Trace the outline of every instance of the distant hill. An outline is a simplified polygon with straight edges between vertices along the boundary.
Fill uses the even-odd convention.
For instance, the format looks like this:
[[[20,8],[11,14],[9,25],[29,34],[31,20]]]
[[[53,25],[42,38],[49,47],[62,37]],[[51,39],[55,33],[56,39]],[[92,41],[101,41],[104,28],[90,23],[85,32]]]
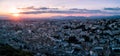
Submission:
[[[91,19],[120,19],[120,15],[116,15],[112,16],[91,16],[87,18]]]
[[[6,16],[0,16],[0,19],[8,19],[8,17]]]
[[[62,19],[60,20],[65,19],[86,19],[86,17],[82,16],[54,16],[56,17],[52,17],[52,19]]]
[[[37,20],[42,19],[42,20],[46,19],[44,20],[55,19],[63,20],[66,19],[66,20],[73,19],[120,19],[120,15],[116,15],[112,16],[92,16],[88,17],[82,16],[57,16],[46,18],[20,18],[23,20]],[[0,20],[8,20],[9,18],[4,16],[0,16]]]
[[[88,17],[82,16],[57,16],[51,18],[53,19],[120,19],[120,15],[115,15],[113,16],[92,16]]]

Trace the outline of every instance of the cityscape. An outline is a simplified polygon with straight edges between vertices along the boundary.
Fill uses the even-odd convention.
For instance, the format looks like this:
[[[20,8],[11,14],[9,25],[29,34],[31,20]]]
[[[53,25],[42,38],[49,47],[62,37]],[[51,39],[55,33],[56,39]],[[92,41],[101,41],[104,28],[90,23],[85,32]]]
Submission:
[[[120,54],[120,19],[80,19],[62,19],[64,20],[56,19],[52,19],[50,20],[25,20],[17,22],[16,21],[2,20],[0,23],[0,43],[8,44],[8,45],[12,46],[17,49],[22,49],[27,51],[31,51],[36,56],[42,56],[40,55],[47,56],[119,56]]]
[[[120,56],[120,1],[118,0],[70,0],[0,0],[0,56]]]

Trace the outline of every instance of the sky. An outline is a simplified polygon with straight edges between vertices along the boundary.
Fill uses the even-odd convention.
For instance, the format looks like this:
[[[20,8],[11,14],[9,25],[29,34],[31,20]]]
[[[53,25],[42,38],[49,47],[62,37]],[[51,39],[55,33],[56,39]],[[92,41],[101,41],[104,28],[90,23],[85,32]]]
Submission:
[[[60,16],[93,16],[108,15],[120,15],[120,0],[0,0],[0,17],[8,15],[10,16],[23,17],[34,17],[32,18],[37,17],[37,18],[40,17],[45,17]]]

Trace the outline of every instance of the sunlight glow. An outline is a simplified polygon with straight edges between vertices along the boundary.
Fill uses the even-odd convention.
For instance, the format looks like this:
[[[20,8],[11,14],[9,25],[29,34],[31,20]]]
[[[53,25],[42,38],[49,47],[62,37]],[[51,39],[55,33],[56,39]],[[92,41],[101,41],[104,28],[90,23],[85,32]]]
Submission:
[[[11,8],[9,11],[9,13],[16,17],[20,16],[19,12],[20,14],[20,12],[21,11],[15,8]]]

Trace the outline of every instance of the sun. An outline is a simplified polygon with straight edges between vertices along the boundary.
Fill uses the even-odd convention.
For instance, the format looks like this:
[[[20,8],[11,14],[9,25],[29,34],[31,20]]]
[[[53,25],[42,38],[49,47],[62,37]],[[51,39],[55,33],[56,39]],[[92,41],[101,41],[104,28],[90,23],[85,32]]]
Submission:
[[[13,16],[17,17],[21,15],[18,14],[13,14]]]
[[[17,17],[21,15],[19,14],[20,12],[21,11],[15,8],[11,8],[9,11],[10,14],[13,14],[11,15]]]
[[[10,17],[11,15],[10,20],[15,21],[19,21],[20,19],[20,14],[21,10],[18,9],[14,7],[14,8],[9,9],[9,12],[8,10]]]

